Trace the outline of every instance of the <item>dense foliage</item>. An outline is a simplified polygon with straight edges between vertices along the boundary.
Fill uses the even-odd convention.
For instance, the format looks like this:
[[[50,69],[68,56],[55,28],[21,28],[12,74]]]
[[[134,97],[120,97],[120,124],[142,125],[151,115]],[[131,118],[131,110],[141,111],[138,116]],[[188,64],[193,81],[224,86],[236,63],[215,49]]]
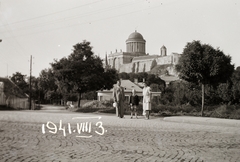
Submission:
[[[207,85],[216,86],[220,83],[225,83],[231,76],[234,70],[234,65],[231,64],[231,58],[230,56],[226,56],[223,52],[218,49],[215,49],[211,46],[207,44],[201,44],[200,41],[194,41],[192,42],[187,44],[184,49],[183,52],[182,56],[180,57],[178,65],[176,65],[177,70],[179,71],[179,75],[181,79],[197,84],[200,84],[202,87],[202,110],[201,112],[203,113],[204,104],[205,86]]]
[[[67,58],[65,57],[59,60],[60,61],[55,60],[55,62],[51,64],[53,70],[56,83],[60,92],[64,96],[73,93],[78,93],[78,107],[80,107],[80,101],[83,93],[86,93],[91,91],[98,90],[104,88],[109,89],[117,80],[116,74],[114,70],[110,70],[104,71],[101,59],[93,53],[92,48],[90,45],[90,42],[84,41],[81,43],[79,43],[73,46],[74,47],[73,51]]]
[[[226,55],[221,51],[206,44],[201,44],[200,41],[194,41],[186,45],[179,63],[176,67],[182,80],[171,82],[167,88],[164,81],[159,77],[160,73],[148,73],[144,72],[140,73],[119,73],[114,69],[109,68],[104,69],[102,65],[102,60],[93,54],[90,42],[84,41],[73,46],[73,51],[69,56],[54,61],[51,68],[42,70],[38,78],[32,77],[32,98],[43,103],[52,103],[61,101],[78,101],[78,107],[81,99],[90,100],[97,100],[97,90],[111,89],[113,85],[119,78],[128,79],[135,83],[136,79],[140,82],[147,81],[154,92],[162,92],[161,98],[154,98],[152,101],[153,112],[168,115],[178,115],[178,113],[189,113],[198,115],[199,111],[203,112],[203,105],[205,105],[206,112],[205,116],[237,118],[240,118],[240,67],[237,67],[234,71],[234,67],[231,63],[231,57]],[[29,94],[29,77],[18,72],[9,77],[14,83],[22,89],[24,93]],[[99,106],[98,102],[92,102],[91,106],[95,105]],[[104,106],[107,107],[112,107],[111,103]],[[152,66],[155,67],[155,61]]]
[[[80,105],[80,101],[82,97],[86,99],[96,99],[96,91],[103,89],[111,89],[114,83],[116,83],[118,79],[118,75],[116,70],[111,68],[105,69],[103,67],[102,60],[97,56],[93,52],[89,42],[84,41],[73,46],[73,52],[67,57],[62,58],[51,63],[51,68],[42,70],[38,78],[32,77],[32,95],[33,99],[37,100],[41,100],[42,103],[50,102],[51,103],[65,101],[74,101],[78,100],[78,108]],[[21,74],[22,73],[16,72],[11,78],[12,81],[22,89],[25,93],[29,94],[29,77],[27,80],[26,76]]]

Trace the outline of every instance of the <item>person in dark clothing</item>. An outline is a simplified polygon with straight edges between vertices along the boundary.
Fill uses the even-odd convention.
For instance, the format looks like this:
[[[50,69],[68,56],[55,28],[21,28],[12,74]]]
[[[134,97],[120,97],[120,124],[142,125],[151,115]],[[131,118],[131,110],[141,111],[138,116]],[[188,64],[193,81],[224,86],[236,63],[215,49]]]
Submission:
[[[137,118],[137,110],[139,103],[139,98],[137,94],[136,93],[135,88],[134,90],[133,88],[132,93],[130,97],[130,101],[129,101],[131,112],[131,120],[133,117],[133,113],[135,113],[136,120]]]
[[[119,118],[123,118],[124,116],[124,104],[125,96],[124,89],[121,85],[121,80],[119,80],[118,79],[117,84],[114,88],[113,91],[113,95],[114,103],[116,103],[116,114]]]

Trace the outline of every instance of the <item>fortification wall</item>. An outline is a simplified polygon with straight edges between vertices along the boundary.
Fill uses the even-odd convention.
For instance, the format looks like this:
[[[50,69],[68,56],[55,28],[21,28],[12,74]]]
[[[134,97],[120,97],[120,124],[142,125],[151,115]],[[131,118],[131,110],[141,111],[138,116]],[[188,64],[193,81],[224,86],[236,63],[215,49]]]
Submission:
[[[173,56],[171,55],[167,56],[165,56],[157,58],[156,61],[158,65],[171,64],[172,64],[173,60]]]
[[[127,64],[123,64],[120,68],[119,72],[121,73],[122,72],[131,73],[133,69],[133,64],[131,63]]]

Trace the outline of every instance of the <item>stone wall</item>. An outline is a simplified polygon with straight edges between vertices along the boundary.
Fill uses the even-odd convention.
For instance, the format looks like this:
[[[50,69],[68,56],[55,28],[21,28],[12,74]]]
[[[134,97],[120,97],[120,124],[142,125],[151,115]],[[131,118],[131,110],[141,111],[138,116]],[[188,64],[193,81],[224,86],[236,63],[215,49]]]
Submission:
[[[152,63],[151,59],[150,61],[143,61],[139,62],[139,71],[137,72],[147,72],[151,70],[150,68]]]
[[[147,57],[149,56],[138,57],[134,57],[134,55],[133,54],[123,53],[116,53],[109,55],[108,62],[110,66],[110,67],[114,68],[120,72],[124,72],[129,73],[134,72],[132,73],[144,72],[148,72],[152,70],[150,69],[158,65],[176,65],[178,62],[181,55],[176,53],[172,53],[171,55],[163,56],[155,56]],[[170,68],[166,69],[169,73],[170,74],[176,74],[175,69],[174,67],[168,67]]]
[[[127,64],[125,64],[121,66],[119,72],[121,73],[122,72],[131,73],[132,72],[133,64],[131,63]]]
[[[171,55],[167,56],[163,56],[156,59],[157,64],[160,65],[168,64],[172,64],[173,60],[172,62],[173,58],[173,56]]]

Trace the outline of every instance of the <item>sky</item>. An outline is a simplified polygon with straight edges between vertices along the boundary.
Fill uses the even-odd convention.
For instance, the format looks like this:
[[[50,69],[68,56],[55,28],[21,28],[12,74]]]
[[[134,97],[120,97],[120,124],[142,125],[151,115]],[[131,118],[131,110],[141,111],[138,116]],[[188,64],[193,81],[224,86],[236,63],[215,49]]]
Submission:
[[[32,54],[32,75],[38,77],[40,72],[45,69],[50,68],[50,63],[54,62],[54,58],[58,60],[71,54],[75,44],[80,43],[84,40],[91,42],[94,53],[104,59],[106,54],[117,51],[126,51],[126,41],[129,35],[135,31],[140,32],[146,41],[146,51],[149,55],[160,54],[160,48],[164,45],[167,49],[167,54],[175,53],[182,53],[186,43],[195,40],[199,40],[204,44],[210,44],[215,48],[219,48],[227,55],[232,56],[232,63],[235,67],[240,66],[240,0],[137,0],[0,0],[0,39],[3,39],[0,43],[0,77],[12,76],[13,73],[19,72],[28,76],[30,75],[30,58]]]

